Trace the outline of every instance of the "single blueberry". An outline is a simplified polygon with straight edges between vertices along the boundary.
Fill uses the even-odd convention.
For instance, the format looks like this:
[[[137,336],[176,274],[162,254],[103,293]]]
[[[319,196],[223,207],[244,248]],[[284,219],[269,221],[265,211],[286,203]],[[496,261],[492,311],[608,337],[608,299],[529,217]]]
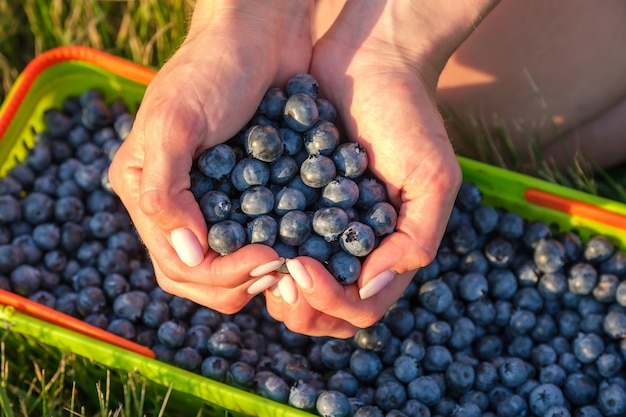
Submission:
[[[271,126],[265,125],[255,125],[250,127],[245,134],[245,149],[249,157],[255,158],[268,163],[275,161],[283,154],[284,146],[277,129]]]
[[[241,210],[246,214],[253,216],[268,214],[274,209],[275,201],[274,193],[268,188],[264,186],[254,186],[247,189],[242,193],[240,198],[241,204]]]
[[[318,154],[334,158],[333,154],[340,143],[340,134],[338,128],[333,123],[323,120],[321,120],[303,134],[304,146],[309,155]]]
[[[205,219],[209,223],[216,223],[228,219],[232,210],[232,204],[230,198],[224,193],[220,191],[212,190],[203,195],[199,201],[200,209]]]
[[[356,202],[358,198],[358,185],[352,180],[348,178],[340,176],[337,176],[325,185],[322,190],[322,203],[328,207],[337,207],[345,209],[352,207]],[[381,220],[382,213],[376,213],[373,215],[379,215],[378,220]],[[389,222],[393,221],[393,218],[389,217]],[[371,221],[376,224],[376,219]],[[391,212],[395,214],[395,210]],[[393,214],[389,214],[389,216],[393,216]]]
[[[278,220],[278,239],[284,243],[293,246],[298,246],[305,242],[311,235],[312,229],[312,225],[310,216],[302,211],[298,210],[293,210],[288,212]]]
[[[268,215],[261,215],[252,219],[246,226],[247,237],[249,243],[261,243],[272,247],[276,241],[278,230],[278,224],[275,218]]]
[[[301,93],[306,94],[315,99],[317,99],[319,94],[319,85],[317,80],[311,74],[305,73],[298,73],[290,78],[287,82],[285,89],[287,95],[290,96]]]

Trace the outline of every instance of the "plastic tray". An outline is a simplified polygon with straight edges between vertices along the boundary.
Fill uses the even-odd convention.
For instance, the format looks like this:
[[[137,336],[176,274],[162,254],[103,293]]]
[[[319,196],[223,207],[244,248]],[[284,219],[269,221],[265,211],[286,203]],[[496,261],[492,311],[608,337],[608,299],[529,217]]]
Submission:
[[[107,99],[123,98],[133,111],[139,105],[147,86],[154,75],[154,71],[128,62],[119,58],[86,47],[63,47],[46,52],[34,60],[24,71],[17,81],[0,110],[0,177],[25,156],[27,149],[35,142],[35,133],[44,129],[41,115],[47,108],[58,107],[64,98],[73,94],[79,94],[89,88],[98,88],[104,91]],[[199,399],[211,405],[217,417],[227,413],[257,416],[310,416],[310,414],[263,398],[155,360],[149,350],[130,344],[113,340],[101,331],[73,322],[71,318],[39,307],[18,296],[0,293],[0,324],[11,331],[32,336],[43,343],[78,354],[109,367],[136,372],[154,382]],[[626,248],[626,206],[613,201],[559,186],[527,176],[459,157],[465,180],[476,183],[483,192],[485,203],[517,212],[529,220],[540,220],[555,224],[562,230],[577,229],[585,240],[591,234],[601,234],[612,238],[621,249]]]

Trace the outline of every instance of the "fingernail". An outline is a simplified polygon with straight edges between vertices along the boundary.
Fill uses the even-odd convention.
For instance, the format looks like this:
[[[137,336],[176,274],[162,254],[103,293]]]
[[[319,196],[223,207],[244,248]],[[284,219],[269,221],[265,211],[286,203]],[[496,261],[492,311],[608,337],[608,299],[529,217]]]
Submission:
[[[278,286],[278,283],[276,283],[270,287],[269,290],[272,294],[274,296],[278,298],[281,298],[281,295],[280,290]]]
[[[256,295],[264,291],[269,288],[277,282],[279,278],[275,276],[271,275],[267,275],[260,278],[254,282],[249,286],[247,290],[248,294],[252,295]]]
[[[173,247],[179,257],[183,263],[190,267],[198,266],[204,258],[204,254],[199,242],[193,233],[188,228],[179,228],[172,231],[170,235]]]
[[[390,270],[386,270],[375,277],[367,283],[360,289],[359,294],[361,299],[366,299],[371,297],[378,293],[390,283],[396,276],[394,272]]]
[[[298,286],[304,289],[311,289],[313,286],[313,282],[311,277],[307,270],[304,267],[301,262],[295,259],[287,259],[285,263],[288,270],[291,276]]]
[[[285,261],[282,257],[278,259],[256,267],[248,274],[252,277],[259,277],[270,273],[276,270],[282,266]]]
[[[282,298],[286,303],[292,305],[297,301],[297,288],[291,276],[285,275],[279,280],[277,284]]]

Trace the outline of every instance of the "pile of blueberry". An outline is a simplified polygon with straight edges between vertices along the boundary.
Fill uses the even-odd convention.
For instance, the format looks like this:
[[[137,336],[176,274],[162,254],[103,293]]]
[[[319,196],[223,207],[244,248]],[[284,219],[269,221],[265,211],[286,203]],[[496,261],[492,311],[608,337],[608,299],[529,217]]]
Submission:
[[[68,97],[59,109],[50,109],[43,116],[47,126],[25,159],[0,180],[0,286],[150,348],[160,360],[241,389],[321,416],[567,417],[625,416],[626,404],[626,253],[604,236],[595,236],[583,242],[575,231],[560,231],[541,221],[528,221],[513,212],[484,204],[480,190],[470,182],[462,184],[443,239],[434,262],[418,271],[401,298],[371,327],[359,330],[352,338],[311,337],[293,332],[269,316],[260,295],[236,314],[226,315],[165,292],[157,286],[152,266],[122,204],[109,188],[107,170],[110,160],[132,126],[133,118],[122,101],[106,103],[99,90],[90,90],[77,97]],[[269,108],[282,101],[278,90],[267,94],[257,118],[272,120]],[[256,140],[244,147],[228,146],[240,156],[257,153]],[[235,173],[237,162],[230,172],[230,186],[249,177]],[[225,177],[210,180],[212,191],[225,188]],[[270,129],[259,127],[245,130],[240,138],[259,137],[251,131]],[[303,181],[302,166],[310,157],[293,157],[300,165],[299,181]],[[235,217],[243,201],[231,200]],[[281,159],[291,142],[282,139]],[[230,154],[224,147],[210,158]],[[205,180],[194,182],[194,192],[200,189]],[[210,163],[211,168],[225,167],[222,163]],[[274,134],[260,137],[276,141]]]
[[[318,96],[318,83],[310,74],[300,73],[291,78],[284,89],[275,87],[268,90],[259,105],[255,116],[240,133],[225,143],[214,146],[203,152],[195,162],[191,174],[192,184],[191,189],[209,226],[209,245],[217,253],[228,254],[249,243],[258,243],[271,246],[283,257],[309,256],[323,263],[341,284],[350,284],[359,277],[362,261],[378,244],[383,237],[395,230],[397,211],[388,201],[385,186],[368,173],[368,157],[364,148],[356,143],[344,141],[335,122],[337,112],[330,102]]]

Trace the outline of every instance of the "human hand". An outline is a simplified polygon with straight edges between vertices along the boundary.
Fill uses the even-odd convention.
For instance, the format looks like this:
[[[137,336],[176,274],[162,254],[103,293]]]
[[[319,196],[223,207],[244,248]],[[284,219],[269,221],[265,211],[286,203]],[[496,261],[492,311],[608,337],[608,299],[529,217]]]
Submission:
[[[159,284],[164,290],[225,313],[233,313],[242,308],[254,294],[262,291],[276,281],[276,277],[266,275],[282,264],[275,251],[265,245],[249,245],[236,252],[223,257],[209,249],[207,225],[198,205],[189,189],[191,163],[203,150],[230,139],[250,120],[264,94],[271,85],[283,85],[292,74],[308,70],[311,52],[310,27],[310,5],[309,1],[272,0],[272,4],[234,0],[225,1],[197,1],[187,40],[157,74],[147,90],[136,117],[132,131],[115,156],[110,168],[111,185],[127,208],[153,262]]]
[[[412,19],[409,10],[399,14],[384,2],[349,2],[328,32],[316,43],[310,72],[318,79],[324,96],[334,103],[342,119],[342,126],[349,139],[358,141],[367,150],[371,171],[386,185],[389,198],[399,210],[396,231],[386,238],[365,260],[357,283],[347,286],[339,285],[320,264],[304,256],[286,262],[295,283],[287,278],[281,280],[277,293],[266,292],[269,313],[293,330],[316,335],[321,334],[345,337],[376,322],[403,293],[417,269],[432,262],[440,243],[461,181],[460,169],[436,105],[435,94],[438,77],[448,58],[494,2],[479,1],[474,16],[469,12],[451,20],[452,28],[420,28],[419,21],[437,22],[435,11],[430,18],[422,15],[433,11],[413,11],[418,14]],[[448,11],[442,3],[444,16],[450,18],[457,10]],[[408,43],[403,42],[408,32],[416,39]],[[408,25],[397,21],[399,15]]]

